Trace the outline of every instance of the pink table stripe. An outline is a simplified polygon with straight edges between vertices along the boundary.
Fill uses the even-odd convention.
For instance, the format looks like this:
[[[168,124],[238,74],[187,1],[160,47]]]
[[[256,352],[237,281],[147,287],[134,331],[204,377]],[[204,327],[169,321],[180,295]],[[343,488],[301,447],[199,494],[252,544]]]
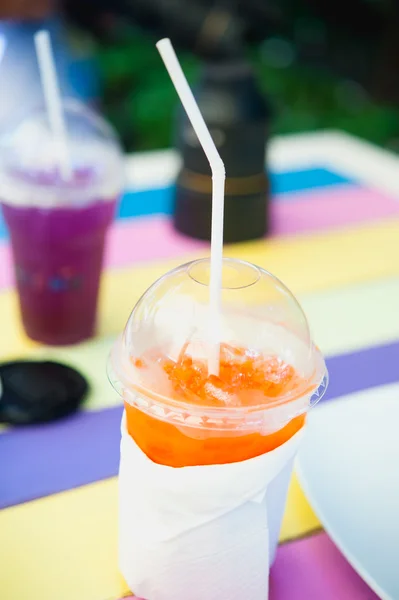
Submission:
[[[271,571],[269,600],[378,600],[378,598],[356,573],[324,532],[306,538],[279,546],[276,561]],[[123,600],[141,600],[133,596],[123,598]],[[245,597],[241,600],[251,600]]]
[[[157,215],[148,217],[140,217],[128,221],[116,223],[110,234],[106,258],[107,265],[111,267],[131,266],[135,262],[174,258],[209,246],[207,242],[198,241],[185,236],[175,231],[169,217]]]
[[[10,248],[7,241],[0,243],[0,290],[4,288],[8,287],[13,284],[12,262]]]
[[[282,235],[303,233],[327,230],[385,218],[399,214],[399,201],[376,191],[350,186],[340,186],[339,189],[321,190],[315,190],[300,195],[296,194],[292,201],[286,201],[274,204],[272,212],[272,230],[277,235]]]
[[[316,190],[311,192],[293,194],[292,200],[286,198],[284,202],[273,201],[271,212],[272,233],[277,236],[309,233],[376,220],[399,214],[399,202],[380,193],[348,185],[329,190]],[[129,266],[140,261],[174,258],[204,248],[208,248],[208,244],[188,238],[174,231],[169,218],[165,216],[151,216],[116,222],[111,231],[106,256],[106,266],[111,268]],[[6,241],[0,244],[0,289],[9,287],[13,281],[10,250]]]

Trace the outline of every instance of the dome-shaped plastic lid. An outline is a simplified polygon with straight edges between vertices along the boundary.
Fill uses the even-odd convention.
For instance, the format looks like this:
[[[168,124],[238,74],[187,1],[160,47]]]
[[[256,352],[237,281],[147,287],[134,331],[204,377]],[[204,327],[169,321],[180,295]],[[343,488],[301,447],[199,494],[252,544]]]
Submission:
[[[307,320],[299,304],[289,290],[276,278],[266,271],[247,262],[231,259],[223,259],[222,306],[220,320],[220,369],[217,377],[208,373],[207,362],[213,338],[212,331],[214,325],[209,310],[209,260],[203,259],[183,265],[165,275],[152,285],[138,302],[130,317],[123,334],[114,347],[110,360],[111,381],[127,402],[163,418],[168,412],[175,416],[183,411],[209,418],[259,413],[284,406],[291,416],[304,412],[323,392],[327,383],[327,373],[323,358],[312,342]]]
[[[29,113],[26,117],[11,127],[3,136],[0,143],[0,190],[2,202],[17,205],[60,206],[78,204],[93,201],[94,197],[99,201],[113,199],[120,193],[123,182],[123,171],[124,167],[122,151],[117,137],[110,125],[99,115],[77,100],[66,100],[64,104],[64,113],[66,125],[68,154],[71,165],[72,175],[67,181],[60,174],[60,147],[50,128],[47,112],[42,108]]]

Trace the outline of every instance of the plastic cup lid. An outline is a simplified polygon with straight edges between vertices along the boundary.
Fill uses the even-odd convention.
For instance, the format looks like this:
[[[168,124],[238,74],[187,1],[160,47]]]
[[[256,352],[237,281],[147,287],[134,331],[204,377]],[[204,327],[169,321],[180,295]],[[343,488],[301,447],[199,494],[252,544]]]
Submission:
[[[81,103],[75,100],[67,100],[64,104],[64,108],[68,138],[68,148],[72,164],[73,178],[69,181],[65,181],[61,178],[57,156],[57,142],[54,138],[50,129],[46,111],[42,108],[30,113],[5,133],[0,142],[0,191],[2,202],[17,205],[62,206],[76,203],[81,204],[94,199],[99,201],[112,199],[119,195],[122,187],[124,174],[124,163],[121,148],[115,132],[103,118]]]
[[[263,418],[266,411],[285,411],[287,421],[304,412],[323,395],[327,385],[327,372],[322,355],[312,341],[307,320],[301,307],[290,291],[272,274],[247,262],[224,258],[223,275],[221,330],[224,356],[235,349],[245,349],[245,357],[272,357],[277,366],[293,368],[298,377],[295,387],[289,386],[279,394],[259,396],[259,403],[243,406],[221,397],[221,404],[199,402],[189,393],[186,398],[174,394],[173,385],[168,384],[160,357],[172,364],[181,360],[183,350],[185,358],[206,364],[210,338],[208,300],[209,260],[203,259],[183,265],[163,276],[150,287],[133,309],[123,334],[113,348],[109,365],[111,382],[127,402],[160,418],[181,420],[194,419],[235,419],[254,422]]]

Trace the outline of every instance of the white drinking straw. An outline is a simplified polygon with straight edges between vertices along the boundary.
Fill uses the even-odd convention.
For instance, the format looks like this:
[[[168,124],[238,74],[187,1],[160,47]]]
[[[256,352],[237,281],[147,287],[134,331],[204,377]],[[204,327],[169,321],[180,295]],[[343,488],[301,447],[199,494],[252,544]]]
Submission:
[[[59,86],[49,33],[46,29],[36,33],[34,38],[41,80],[50,127],[53,135],[58,156],[59,166],[62,178],[68,180],[72,177],[72,172],[70,156],[68,148],[68,143],[66,127]]]
[[[225,167],[204,120],[169,39],[164,39],[155,44],[158,50],[179,96],[183,106],[208,160],[212,171],[212,212],[209,298],[211,321],[210,325],[211,345],[208,358],[208,372],[215,375],[219,375],[220,343],[220,325],[223,249],[224,192],[225,188]]]

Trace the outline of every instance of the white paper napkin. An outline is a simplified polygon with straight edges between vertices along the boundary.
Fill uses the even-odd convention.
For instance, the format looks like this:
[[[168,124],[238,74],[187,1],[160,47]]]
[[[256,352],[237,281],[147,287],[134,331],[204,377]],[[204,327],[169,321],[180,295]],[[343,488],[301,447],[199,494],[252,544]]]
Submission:
[[[172,468],[155,464],[144,454],[127,433],[124,420],[122,424],[121,455],[119,481],[119,538],[120,568],[131,590],[144,600],[242,600],[243,595],[249,600],[268,600],[269,538],[266,499],[267,487],[296,453],[302,434],[298,433],[284,445],[262,456],[238,463],[196,467]]]

